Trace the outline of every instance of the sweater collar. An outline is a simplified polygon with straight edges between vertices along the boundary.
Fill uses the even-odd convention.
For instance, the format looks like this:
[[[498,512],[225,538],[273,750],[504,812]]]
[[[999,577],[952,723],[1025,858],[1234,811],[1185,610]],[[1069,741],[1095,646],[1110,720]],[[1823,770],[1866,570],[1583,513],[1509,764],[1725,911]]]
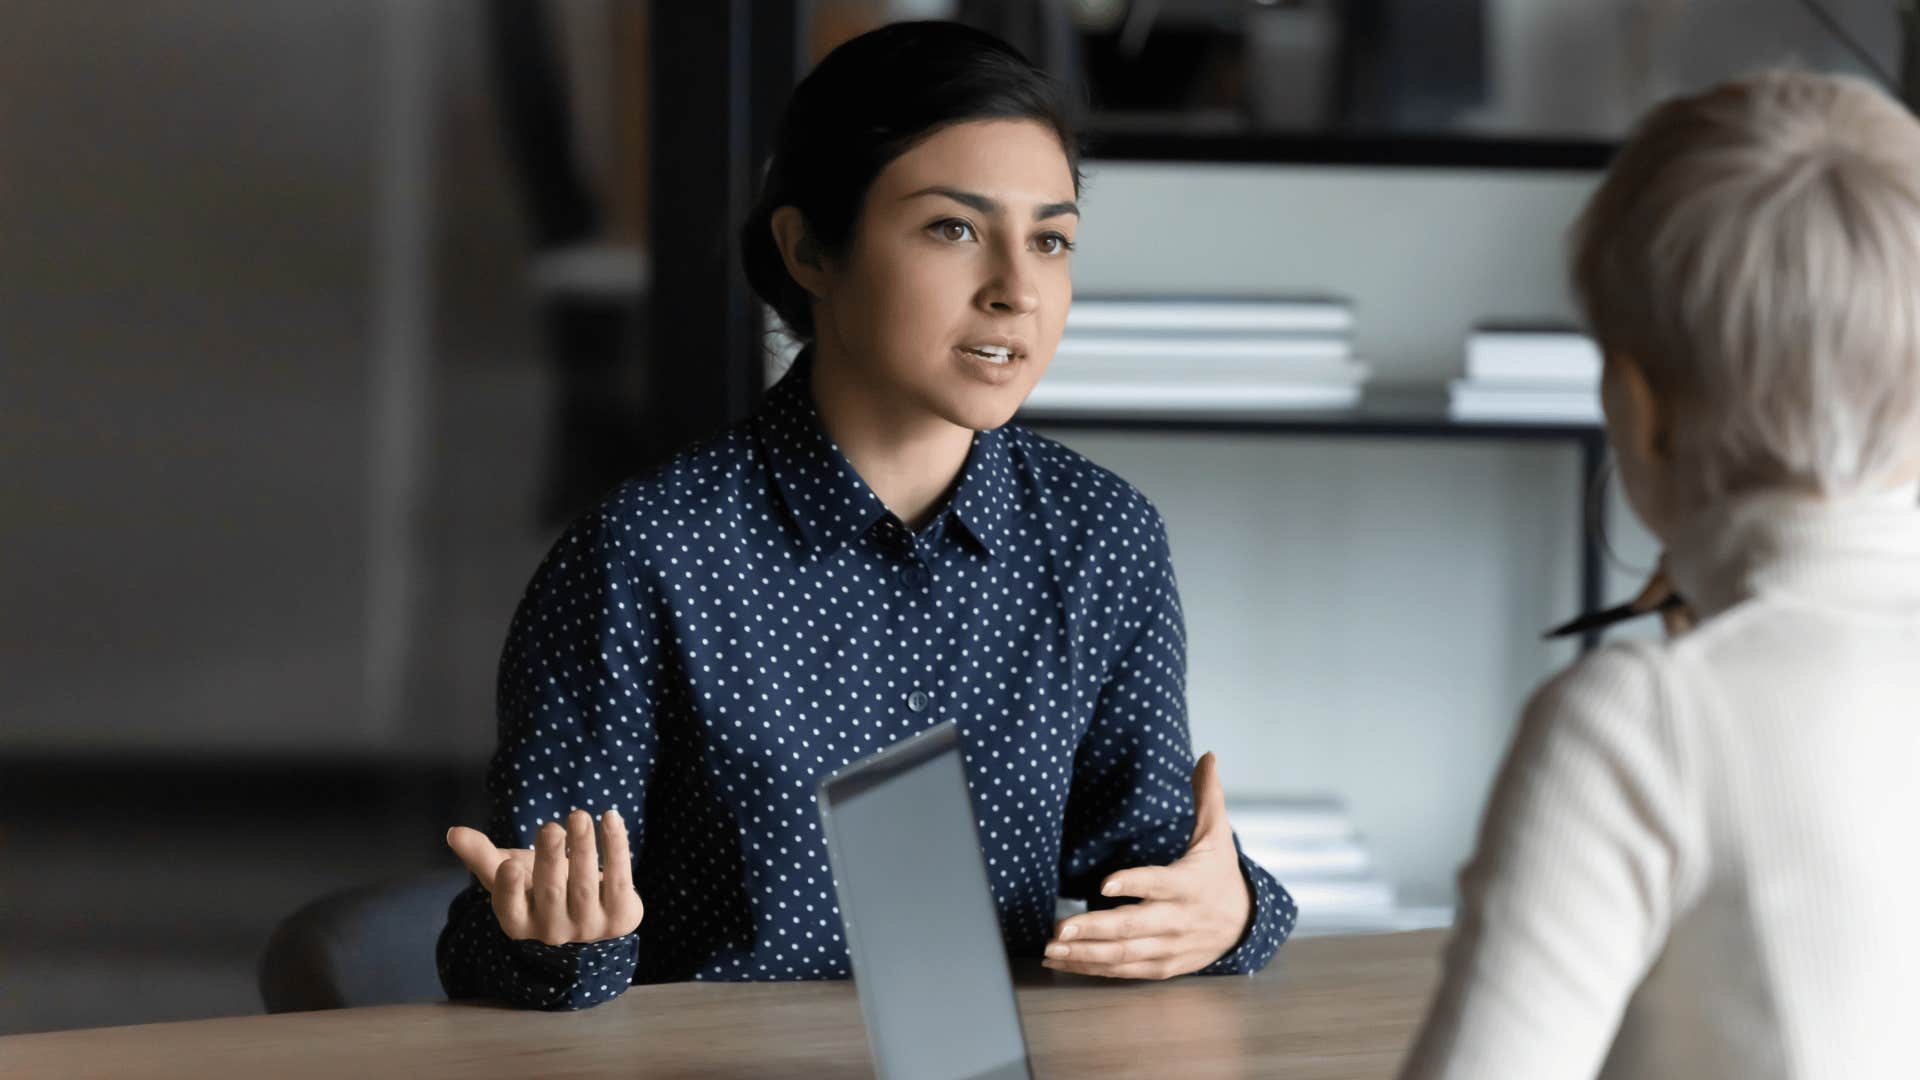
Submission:
[[[1701,619],[1763,594],[1789,595],[1818,605],[1909,611],[1920,604],[1920,484],[1892,491],[1835,499],[1776,491],[1751,494],[1723,501],[1698,512],[1676,530],[1666,549],[1666,567],[1675,588]]]

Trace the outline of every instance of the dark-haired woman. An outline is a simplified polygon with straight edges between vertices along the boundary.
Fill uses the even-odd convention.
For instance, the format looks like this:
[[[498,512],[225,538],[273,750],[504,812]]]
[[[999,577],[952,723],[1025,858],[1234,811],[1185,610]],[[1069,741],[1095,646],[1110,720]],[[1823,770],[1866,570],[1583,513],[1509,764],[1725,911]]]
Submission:
[[[1048,363],[1067,316],[1079,183],[1076,143],[1053,84],[1002,41],[951,23],[893,24],[836,48],[796,89],[781,124],[759,207],[741,230],[751,283],[808,347],[750,420],[618,489],[560,540],[529,585],[502,656],[489,833],[456,827],[447,839],[478,880],[454,902],[438,953],[450,996],[489,996],[536,1008],[579,1008],[610,999],[634,981],[840,978],[850,968],[812,791],[818,777],[943,720],[956,720],[1007,947],[1065,970],[1124,978],[1258,970],[1292,929],[1293,901],[1265,871],[1239,854],[1210,756],[1194,765],[1186,721],[1184,626],[1162,521],[1138,491],[1069,451],[1008,422]],[[1055,896],[1087,899],[1092,910],[1055,923]]]

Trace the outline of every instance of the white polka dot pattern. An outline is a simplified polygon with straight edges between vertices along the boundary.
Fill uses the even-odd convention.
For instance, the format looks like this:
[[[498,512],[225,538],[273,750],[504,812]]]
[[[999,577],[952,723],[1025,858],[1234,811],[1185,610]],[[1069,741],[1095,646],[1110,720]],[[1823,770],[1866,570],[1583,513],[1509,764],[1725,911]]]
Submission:
[[[1055,443],[1015,426],[978,434],[950,505],[916,535],[884,508],[822,431],[808,395],[804,360],[774,389],[754,419],[619,489],[560,540],[535,576],[515,618],[499,667],[499,744],[489,775],[494,842],[527,847],[543,822],[615,807],[628,822],[645,917],[635,935],[558,947],[506,939],[477,883],[455,900],[439,944],[440,974],[450,997],[486,996],[536,1008],[580,1008],[610,999],[634,981],[834,979],[850,972],[814,796],[818,777],[936,723],[957,720],[992,890],[1010,952],[1035,957],[1050,934],[1056,894],[1107,906],[1098,883],[1116,869],[1176,860],[1192,830],[1191,750],[1185,715],[1185,629],[1161,518],[1127,483]],[[1207,970],[1249,973],[1263,967],[1294,925],[1294,902],[1264,870],[1242,856],[1256,911],[1244,941]]]

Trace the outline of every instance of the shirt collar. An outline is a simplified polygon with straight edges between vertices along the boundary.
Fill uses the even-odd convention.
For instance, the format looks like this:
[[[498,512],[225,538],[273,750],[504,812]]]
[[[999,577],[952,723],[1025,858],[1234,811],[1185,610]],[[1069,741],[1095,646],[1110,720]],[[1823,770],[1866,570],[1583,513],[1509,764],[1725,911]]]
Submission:
[[[790,519],[807,543],[817,549],[831,550],[859,536],[888,514],[887,508],[862,480],[823,429],[809,389],[810,351],[804,351],[784,376],[769,390],[755,418],[755,428],[773,479]]]
[[[803,353],[768,393],[755,416],[754,427],[773,480],[790,520],[807,543],[824,554],[858,537],[890,513],[853,468],[822,426],[810,391],[811,349]],[[976,432],[969,455],[943,517],[950,515],[989,558],[1005,541],[1012,484],[1012,460],[1003,430]]]
[[[970,452],[950,504],[950,513],[988,557],[994,557],[1006,541],[1014,485],[1012,476],[1013,462],[1007,444],[1008,437],[1004,429],[976,432]]]

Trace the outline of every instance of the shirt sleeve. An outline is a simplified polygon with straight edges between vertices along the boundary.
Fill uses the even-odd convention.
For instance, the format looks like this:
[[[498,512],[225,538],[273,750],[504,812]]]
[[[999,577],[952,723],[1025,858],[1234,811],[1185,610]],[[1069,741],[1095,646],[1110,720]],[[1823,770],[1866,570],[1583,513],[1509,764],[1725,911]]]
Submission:
[[[1131,636],[1100,691],[1089,728],[1076,751],[1064,825],[1060,894],[1102,909],[1133,901],[1099,896],[1099,886],[1107,875],[1133,866],[1171,864],[1185,853],[1196,819],[1191,780],[1194,764],[1186,710],[1186,638],[1183,615],[1163,521],[1150,511],[1145,553],[1137,569],[1123,570],[1125,591],[1148,599],[1141,615],[1119,629]],[[1297,910],[1289,893],[1264,869],[1241,852],[1237,835],[1234,844],[1251,902],[1251,918],[1241,941],[1201,972],[1252,974],[1266,965],[1293,928]]]
[[[636,862],[645,843],[645,792],[657,745],[653,716],[663,689],[661,631],[655,607],[630,576],[627,548],[598,514],[564,535],[538,570],[514,617],[500,663],[498,685],[499,740],[488,775],[490,837],[498,847],[531,847],[541,825],[582,809],[595,815],[616,808],[626,822]],[[580,1009],[612,999],[631,983],[637,962],[637,933],[598,942],[555,945],[509,939],[500,927],[487,892],[476,881],[453,901],[436,950],[441,981],[450,998],[484,997],[538,1009]]]
[[[1681,778],[1687,758],[1664,708],[1655,658],[1633,645],[1616,645],[1594,654],[1542,689],[1528,706],[1485,813],[1476,852],[1460,876],[1461,910],[1447,954],[1442,984],[1403,1070],[1402,1078],[1589,1078],[1601,1068],[1628,1000],[1661,950],[1677,910],[1683,910],[1701,843]]]

